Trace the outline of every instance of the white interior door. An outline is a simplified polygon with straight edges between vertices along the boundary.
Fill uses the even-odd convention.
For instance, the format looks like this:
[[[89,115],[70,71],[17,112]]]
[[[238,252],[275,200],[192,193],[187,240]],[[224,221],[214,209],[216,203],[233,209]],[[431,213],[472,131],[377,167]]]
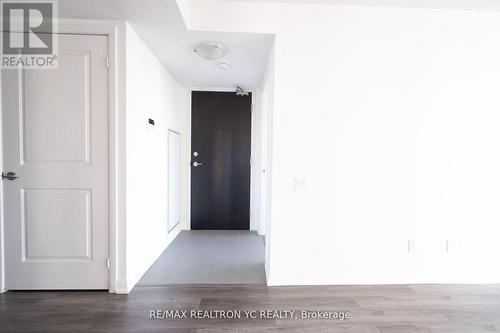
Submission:
[[[6,261],[6,289],[108,289],[108,272],[106,263],[108,255],[108,75],[106,65],[108,42],[106,36],[74,35],[59,35],[59,68],[55,70],[5,70],[2,77],[4,154],[4,172],[15,172],[18,179],[4,181]]]
[[[168,225],[168,229],[169,233],[180,221],[180,179],[181,165],[180,161],[181,149],[180,134],[169,129],[168,136],[168,147],[169,151],[168,156],[168,196],[169,200],[168,207],[169,214]]]

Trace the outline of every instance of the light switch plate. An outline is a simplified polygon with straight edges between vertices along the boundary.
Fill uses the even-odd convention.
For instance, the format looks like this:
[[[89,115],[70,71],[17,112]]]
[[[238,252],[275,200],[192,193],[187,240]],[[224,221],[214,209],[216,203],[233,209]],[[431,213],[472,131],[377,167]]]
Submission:
[[[409,253],[415,252],[416,250],[416,240],[414,239],[408,239],[408,247],[407,249]]]
[[[458,242],[455,240],[448,239],[446,242],[446,251],[447,253],[454,252],[457,250],[458,246]]]
[[[302,191],[305,189],[305,182],[304,178],[298,177],[294,177],[293,180],[293,189],[295,192]]]

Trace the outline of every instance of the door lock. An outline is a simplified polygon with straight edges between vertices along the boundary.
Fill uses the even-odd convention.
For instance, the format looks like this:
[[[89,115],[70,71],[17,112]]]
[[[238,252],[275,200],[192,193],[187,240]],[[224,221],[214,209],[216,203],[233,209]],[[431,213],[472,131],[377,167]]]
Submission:
[[[196,167],[203,166],[203,163],[195,162],[193,162],[193,166]]]
[[[1,178],[2,180],[6,180],[4,179],[10,180],[14,180],[18,178],[19,177],[17,177],[15,172],[9,172],[6,174],[5,175],[2,171]]]

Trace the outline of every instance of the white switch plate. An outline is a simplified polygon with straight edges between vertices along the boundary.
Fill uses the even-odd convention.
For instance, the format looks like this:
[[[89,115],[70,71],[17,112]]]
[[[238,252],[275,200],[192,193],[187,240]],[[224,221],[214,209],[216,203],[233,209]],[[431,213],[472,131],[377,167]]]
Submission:
[[[416,250],[416,240],[414,239],[408,239],[408,251],[409,253],[417,251]]]
[[[304,190],[305,186],[305,182],[304,178],[296,177],[294,177],[293,180],[293,189],[295,192],[302,191]]]
[[[447,253],[454,252],[457,250],[458,246],[458,242],[455,240],[447,240],[446,243],[446,251]]]

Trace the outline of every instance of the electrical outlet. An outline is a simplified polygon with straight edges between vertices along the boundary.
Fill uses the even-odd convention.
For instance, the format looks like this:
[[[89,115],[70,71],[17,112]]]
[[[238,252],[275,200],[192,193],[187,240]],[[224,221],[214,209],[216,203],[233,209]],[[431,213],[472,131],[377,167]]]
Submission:
[[[458,246],[458,242],[454,240],[447,240],[446,243],[446,251],[447,253],[454,252],[457,250]]]
[[[416,251],[416,240],[414,239],[408,239],[408,243],[407,248],[408,252],[411,253]]]
[[[294,177],[293,180],[293,191],[297,192],[302,191],[304,190],[305,186],[305,182],[304,178],[296,177]]]

